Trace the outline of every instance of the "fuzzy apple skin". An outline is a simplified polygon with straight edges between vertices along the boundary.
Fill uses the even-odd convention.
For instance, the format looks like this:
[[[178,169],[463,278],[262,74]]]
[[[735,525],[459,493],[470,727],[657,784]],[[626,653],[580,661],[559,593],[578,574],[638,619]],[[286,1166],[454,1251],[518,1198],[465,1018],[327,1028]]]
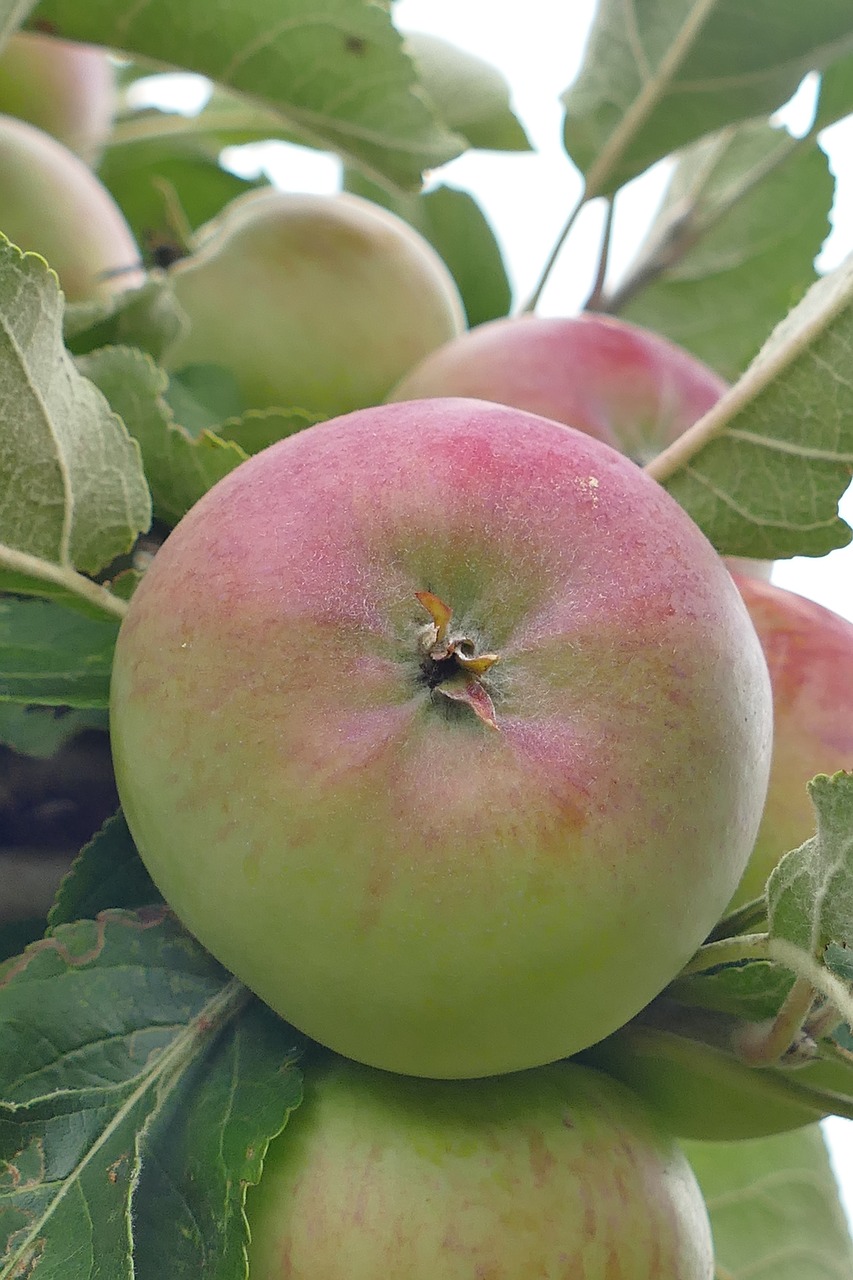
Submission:
[[[395,401],[441,396],[461,396],[485,399],[533,412],[576,428],[614,447],[644,465],[713,406],[727,388],[726,382],[700,360],[662,337],[636,325],[607,316],[589,313],[578,316],[553,318],[525,315],[495,320],[472,329],[430,354],[404,377],[390,397]]]
[[[686,1159],[633,1094],[598,1073],[566,1062],[493,1081],[426,1082],[385,1075],[338,1060],[322,1074],[307,1074],[305,1100],[268,1151],[260,1184],[248,1194],[250,1280],[472,1280],[531,1277],[559,1280],[711,1280],[713,1269],[711,1234],[703,1198]]]
[[[735,907],[761,895],[770,872],[785,853],[798,847],[815,833],[815,814],[805,786],[814,775],[853,769],[853,624],[835,613],[788,590],[738,574],[734,577],[755,626],[770,671],[774,708],[774,743],[768,795],[754,850],[731,905]]]
[[[716,922],[746,863],[764,800],[771,739],[770,690],[763,656],[738,592],[713,549],[677,504],[630,461],[590,438],[547,420],[483,402],[441,400],[381,406],[313,427],[259,453],[206,494],[167,539],[133,599],[115,651],[111,734],[120,793],[131,830],[154,879],[191,932],[287,1020],[342,1054],[388,1069],[434,1077],[480,1076],[538,1065],[580,1050],[622,1024],[669,982]],[[494,707],[497,729],[443,693],[451,678],[428,684],[421,647],[428,616],[416,593],[440,596],[477,652],[500,654],[481,682]]]
[[[90,165],[96,161],[110,131],[115,104],[115,86],[113,70],[105,50],[36,33],[16,33],[0,52],[0,112],[25,120],[55,137]]]
[[[295,407],[330,416],[380,402],[407,368],[464,328],[462,304],[452,276],[431,246],[400,218],[359,197],[347,194],[320,196],[264,191],[242,195],[200,233],[198,252],[176,264],[170,273],[175,292],[191,326],[166,355],[171,369],[198,363],[222,364],[234,372],[248,408]]]
[[[39,252],[56,272],[68,301],[101,299],[144,282],[139,250],[127,222],[113,198],[82,160],[52,137],[22,120],[0,115],[0,229],[20,250]]]

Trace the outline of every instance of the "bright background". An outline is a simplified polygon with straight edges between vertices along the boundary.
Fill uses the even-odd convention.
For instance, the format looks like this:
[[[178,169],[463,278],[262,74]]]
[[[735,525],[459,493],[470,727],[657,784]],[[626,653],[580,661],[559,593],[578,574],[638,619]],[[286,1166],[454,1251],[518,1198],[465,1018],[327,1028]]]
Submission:
[[[535,149],[531,154],[468,153],[441,169],[440,180],[474,193],[496,231],[510,276],[517,308],[532,292],[546,259],[581,191],[581,179],[563,149],[560,95],[578,72],[596,0],[524,0],[524,4],[496,5],[493,0],[396,0],[395,21],[400,29],[434,33],[500,67],[511,87],[514,106]],[[603,216],[601,206],[593,203],[582,213],[536,309],[550,315],[577,313],[588,295],[596,269]],[[340,165],[333,157],[278,143],[243,148],[232,157],[234,168],[249,175],[263,167],[278,186],[295,191],[333,192],[340,186]],[[772,579],[853,619],[853,545],[817,560],[798,558],[777,564]],[[832,229],[817,262],[820,271],[833,269],[853,248],[853,122],[841,121],[819,136],[838,181]],[[615,280],[627,265],[653,215],[669,174],[665,161],[627,187],[617,200],[608,278]],[[853,1122],[835,1118],[823,1124],[848,1212],[853,1225]],[[814,84],[806,81],[779,118],[798,135],[809,128],[814,101]],[[190,108],[193,92],[183,76],[176,101]],[[841,514],[853,525],[853,487],[841,504]]]

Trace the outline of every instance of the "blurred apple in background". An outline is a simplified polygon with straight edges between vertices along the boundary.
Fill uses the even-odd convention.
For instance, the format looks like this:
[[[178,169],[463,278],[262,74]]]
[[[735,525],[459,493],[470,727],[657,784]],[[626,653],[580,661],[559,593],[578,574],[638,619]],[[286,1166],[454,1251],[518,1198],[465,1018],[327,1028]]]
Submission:
[[[734,578],[747,606],[767,660],[773,692],[774,712],[774,744],[768,796],[754,851],[731,905],[737,906],[762,894],[767,877],[782,856],[815,834],[815,815],[805,785],[814,775],[853,769],[853,624],[824,607],[783,588],[742,575]]]
[[[436,350],[405,376],[389,396],[393,401],[441,396],[470,396],[524,409],[572,426],[614,447],[643,466],[713,406],[727,388],[726,382],[700,360],[657,334],[609,316],[587,313],[575,317],[559,318],[524,315],[497,320],[478,326]]]
[[[139,249],[121,210],[98,178],[79,157],[44,131],[10,116],[0,116],[0,229],[19,249],[40,253],[58,275],[67,299],[72,302],[105,298],[144,282]]]
[[[429,242],[397,216],[355,195],[308,196],[267,190],[239,197],[198,233],[196,252],[176,264],[169,273],[175,294],[190,323],[185,335],[167,351],[166,362],[172,371],[196,364],[220,364],[234,373],[247,408],[299,408],[327,417],[380,402],[407,369],[464,328],[464,313],[455,281]]]
[[[95,163],[110,132],[116,100],[114,69],[104,49],[62,40],[36,33],[16,33],[0,51],[0,112],[25,120],[55,137],[90,165]]]

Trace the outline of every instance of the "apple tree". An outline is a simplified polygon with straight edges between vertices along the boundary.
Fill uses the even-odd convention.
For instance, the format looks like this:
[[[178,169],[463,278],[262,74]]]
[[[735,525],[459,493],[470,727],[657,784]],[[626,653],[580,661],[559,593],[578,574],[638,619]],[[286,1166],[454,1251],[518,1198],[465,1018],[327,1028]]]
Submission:
[[[513,299],[500,242],[475,196],[443,179],[442,167],[469,148],[509,154],[530,147],[504,78],[485,61],[429,34],[399,30],[388,0],[244,0],[240,3],[0,0],[0,1280],[153,1280],[163,1274],[224,1280],[468,1280],[488,1276],[650,1280],[832,1280],[853,1274],[853,1245],[818,1122],[853,1111],[853,624],[768,581],[775,560],[824,556],[853,538],[838,509],[853,474],[853,258],[823,276],[815,268],[835,194],[821,131],[853,114],[853,13],[840,1],[600,0],[578,73],[563,95],[565,153],[583,180],[531,299]],[[340,192],[299,196],[226,166],[226,149],[276,139],[339,157]],[[581,314],[543,318],[536,306],[557,257],[577,253],[577,222],[591,204],[603,215],[599,262]],[[627,184],[665,158],[671,175],[650,228],[619,277],[607,268]],[[195,116],[138,104],[135,86],[172,68],[204,76],[210,93]],[[818,86],[812,122],[797,138],[774,119],[806,75]]]

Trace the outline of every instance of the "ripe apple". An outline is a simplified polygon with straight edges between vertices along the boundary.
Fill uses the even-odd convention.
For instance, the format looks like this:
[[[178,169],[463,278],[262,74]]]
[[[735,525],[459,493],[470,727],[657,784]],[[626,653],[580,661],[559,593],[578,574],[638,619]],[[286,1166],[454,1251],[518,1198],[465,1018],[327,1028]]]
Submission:
[[[391,394],[393,401],[443,396],[462,396],[489,400],[537,413],[576,428],[614,447],[643,466],[714,405],[728,385],[703,362],[661,336],[633,324],[604,315],[587,313],[573,317],[516,316],[487,322],[447,342],[407,373]]]
[[[114,199],[82,160],[51,136],[23,121],[0,115],[0,229],[19,249],[39,252],[56,272],[68,301],[101,299],[144,282],[139,251],[129,226]]]
[[[643,466],[703,416],[727,390],[727,383],[698,358],[658,334],[619,319],[593,312],[571,317],[514,316],[485,323],[445,343],[407,373],[388,398],[394,401],[442,396],[467,396],[485,399],[543,415],[584,432],[623,452]],[[730,562],[742,572],[769,579],[773,562],[737,558]]]
[[[731,905],[735,907],[761,895],[770,872],[785,853],[796,848],[815,833],[815,814],[805,785],[816,774],[853,769],[853,624],[835,613],[788,590],[738,574],[734,577],[755,626],[770,671],[774,708],[774,737],[769,789],[755,847]]]
[[[712,1280],[713,1248],[704,1200],[685,1156],[634,1095],[602,1074],[567,1063],[487,1081],[420,1081],[392,1076],[338,1060],[319,1073],[308,1073],[303,1102],[268,1151],[259,1185],[247,1194],[250,1280],[473,1280],[504,1277],[558,1280]]]
[[[845,1063],[826,1060],[795,1067],[752,1068],[723,1051],[662,1029],[631,1023],[580,1055],[583,1062],[623,1082],[655,1110],[668,1130],[680,1138],[708,1141],[732,1141],[767,1136],[816,1122],[832,1111],[831,1102],[824,1106],[808,1093],[810,1088],[836,1092],[849,1098],[851,1090],[851,1070]]]
[[[189,328],[166,355],[171,370],[198,363],[222,364],[234,373],[248,408],[295,407],[330,416],[380,402],[406,369],[465,327],[458,290],[447,268],[429,243],[397,216],[355,195],[314,196],[266,190],[237,197],[219,217],[200,231],[198,251],[177,263],[170,272],[174,291],[189,320]]]
[[[25,120],[55,137],[89,164],[95,163],[110,132],[115,104],[115,86],[112,66],[105,50],[36,33],[16,33],[0,52],[0,112]]]
[[[288,1020],[320,1042],[371,1065],[423,1076],[480,1076],[538,1065],[580,1050],[622,1025],[670,981],[720,917],[752,848],[765,793],[771,741],[771,700],[765,664],[742,600],[717,554],[680,507],[633,463],[590,437],[533,415],[477,401],[441,400],[376,406],[308,429],[257,454],[209,491],[169,536],[145,575],[120,631],[113,672],[112,737],[119,791],[132,833],[155,881],[184,922],[217,957]]]

